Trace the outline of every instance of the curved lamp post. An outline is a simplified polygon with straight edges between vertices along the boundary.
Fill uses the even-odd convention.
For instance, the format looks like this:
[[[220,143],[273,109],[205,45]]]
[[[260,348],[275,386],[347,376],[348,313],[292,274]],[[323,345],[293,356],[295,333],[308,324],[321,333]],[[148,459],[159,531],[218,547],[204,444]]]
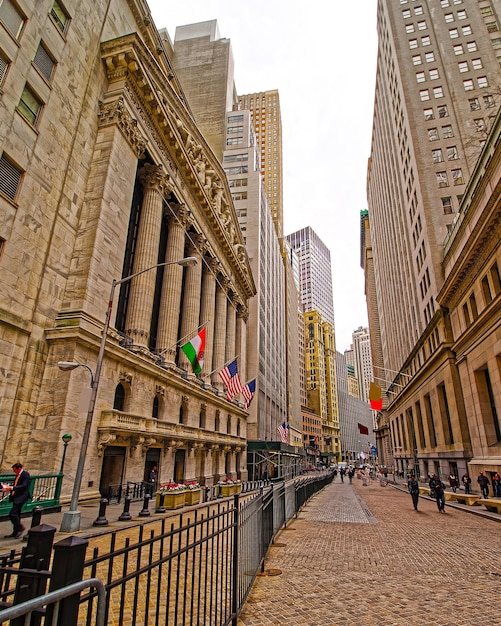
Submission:
[[[109,326],[113,305],[114,293],[117,286],[153,269],[160,267],[177,264],[183,266],[197,265],[198,261],[195,257],[187,257],[177,261],[160,263],[118,280],[113,280],[103,328],[101,341],[94,375],[88,366],[81,363],[59,362],[58,367],[63,370],[70,370],[80,366],[87,368],[91,374],[91,391],[85,425],[82,440],[69,511],[63,514],[60,530],[62,532],[75,532],[80,530],[80,523],[81,513],[77,510],[85,461],[99,384]]]

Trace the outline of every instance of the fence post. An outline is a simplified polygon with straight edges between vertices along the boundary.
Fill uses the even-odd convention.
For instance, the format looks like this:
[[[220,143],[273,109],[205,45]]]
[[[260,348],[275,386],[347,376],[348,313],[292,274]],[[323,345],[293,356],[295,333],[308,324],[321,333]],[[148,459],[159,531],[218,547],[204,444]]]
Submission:
[[[23,548],[13,602],[16,605],[45,593],[52,546],[56,528],[45,524],[32,527],[28,532],[28,542],[27,547]],[[23,626],[25,622],[24,617],[20,618],[16,618],[11,621],[11,626]],[[34,626],[40,623],[40,617],[34,617],[31,623]],[[40,574],[33,571],[24,574],[22,569],[37,570]],[[46,574],[41,574],[43,570]]]
[[[234,527],[233,540],[232,587],[232,615],[233,613],[232,625],[237,626],[237,620],[239,604],[239,555],[239,494],[234,494],[234,510],[233,523]]]
[[[148,508],[149,506],[149,502],[152,496],[148,493],[146,493],[144,497],[143,504],[143,509],[139,512],[139,516],[142,517],[147,517],[151,515],[151,514]]]
[[[52,569],[51,581],[49,591],[60,589],[73,583],[81,581],[83,578],[85,556],[88,540],[76,536],[72,536],[64,539],[54,545],[54,557]],[[57,626],[77,626],[78,620],[80,593],[77,593],[62,600],[60,604],[56,622]],[[47,605],[46,618],[45,624],[53,624],[54,605]]]
[[[166,510],[164,504],[165,496],[166,495],[162,493],[158,495],[159,502],[159,506],[156,507],[155,512],[156,513],[165,513]]]
[[[32,528],[41,524],[41,520],[43,509],[41,506],[37,506],[33,509],[32,514],[32,518],[30,526],[30,528]],[[27,533],[23,536],[22,540],[24,541],[28,541],[28,533]]]

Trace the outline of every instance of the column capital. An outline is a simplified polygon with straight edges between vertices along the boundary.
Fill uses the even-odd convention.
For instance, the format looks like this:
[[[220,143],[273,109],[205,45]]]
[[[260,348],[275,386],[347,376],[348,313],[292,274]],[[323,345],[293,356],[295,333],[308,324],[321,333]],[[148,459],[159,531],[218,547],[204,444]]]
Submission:
[[[249,310],[247,306],[241,303],[237,305],[237,318],[242,319],[246,322],[248,321],[249,314]]]
[[[169,209],[167,212],[168,217],[170,218],[169,221],[172,220],[178,222],[183,226],[187,225],[189,217],[189,211],[185,204],[179,203],[169,202],[168,205]]]
[[[164,196],[169,196],[173,188],[169,175],[165,174],[161,165],[154,165],[147,163],[138,171],[138,177],[145,190],[150,190],[155,191]]]

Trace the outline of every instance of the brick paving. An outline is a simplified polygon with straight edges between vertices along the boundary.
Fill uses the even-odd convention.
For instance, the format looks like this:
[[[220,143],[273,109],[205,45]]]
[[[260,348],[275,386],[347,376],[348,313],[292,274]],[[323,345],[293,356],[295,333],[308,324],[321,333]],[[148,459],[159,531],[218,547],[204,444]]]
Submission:
[[[409,493],[392,486],[383,487],[376,481],[364,487],[358,479],[352,483],[333,483],[314,496],[298,516],[276,538],[277,545],[270,548],[265,563],[265,574],[281,570],[282,574],[258,576],[240,616],[239,626],[299,625],[306,626],[475,626],[486,624],[501,624],[501,604],[496,600],[501,578],[501,537],[500,516],[483,516],[464,511],[465,507],[446,505],[446,514],[440,514],[433,500],[420,497],[418,512],[414,511]]]

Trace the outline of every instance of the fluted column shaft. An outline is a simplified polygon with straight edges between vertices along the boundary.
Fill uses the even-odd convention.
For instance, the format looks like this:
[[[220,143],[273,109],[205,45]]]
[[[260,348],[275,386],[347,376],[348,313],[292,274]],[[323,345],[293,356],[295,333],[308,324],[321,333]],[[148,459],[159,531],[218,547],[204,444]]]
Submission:
[[[236,325],[236,350],[239,355],[239,366],[240,376],[243,384],[247,383],[247,360],[246,351],[247,345],[246,326],[246,322],[248,314],[246,307],[240,305],[237,312]]]
[[[234,294],[231,294],[227,301],[227,310],[226,333],[226,338],[225,361],[227,361],[240,356],[236,351],[235,336],[236,338],[236,304],[237,302]],[[240,357],[238,363],[240,370]]]
[[[222,389],[223,384],[218,375],[218,371],[223,368],[225,361],[226,329],[227,303],[227,283],[224,279],[220,279],[220,283],[216,289],[215,323],[214,332],[213,359],[213,369],[218,369],[212,375],[212,385]]]
[[[163,196],[168,186],[167,179],[162,171],[162,167],[147,164],[139,171],[138,176],[144,187],[144,191],[133,266],[133,274],[154,266],[158,263],[158,249],[161,229]],[[148,347],[155,289],[156,275],[156,270],[151,270],[132,279],[126,321],[126,334],[132,338],[135,344]]]
[[[198,259],[197,264],[186,268],[181,315],[181,331],[180,344],[182,345],[190,340],[197,334],[200,320],[201,275],[202,276],[201,248],[203,240],[202,235],[191,235],[193,242],[190,246],[188,254]],[[181,368],[191,371],[191,366],[183,351],[179,349],[178,363]]]
[[[179,312],[181,308],[183,268],[175,263],[184,257],[185,237],[185,225],[186,211],[179,205],[170,205],[176,214],[170,218],[165,259],[165,263],[173,263],[164,268],[157,337],[157,350],[167,362],[174,364],[176,359],[179,323]]]
[[[214,328],[216,283],[217,261],[211,258],[205,260],[202,279],[202,294],[200,314],[200,324],[205,324],[206,330],[206,341],[203,374],[208,375],[213,369],[212,362],[214,339]]]

